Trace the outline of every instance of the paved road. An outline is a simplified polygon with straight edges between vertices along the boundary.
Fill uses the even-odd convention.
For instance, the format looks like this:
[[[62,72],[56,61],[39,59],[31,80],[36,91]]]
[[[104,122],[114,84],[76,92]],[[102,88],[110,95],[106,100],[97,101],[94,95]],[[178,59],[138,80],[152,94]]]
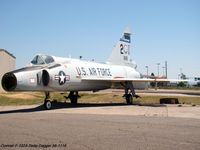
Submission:
[[[0,107],[0,134],[0,149],[31,149],[35,150],[40,149],[58,149],[81,150],[100,150],[104,149],[115,150],[128,149],[132,150],[139,149],[175,149],[179,150],[186,149],[199,149],[200,145],[200,119],[195,117],[188,116],[184,117],[180,115],[176,117],[164,115],[159,115],[171,110],[174,106],[165,107],[161,106],[157,107],[145,106],[126,106],[117,104],[113,106],[102,106],[98,107],[97,105],[88,107],[82,106],[75,108],[71,108],[70,106],[61,109],[57,108],[49,111],[43,111],[40,107],[32,106],[22,106],[14,108],[8,107]],[[176,108],[184,110],[178,112],[184,116],[185,111],[191,109],[190,114],[199,114],[199,107],[193,107],[185,106],[187,107]],[[138,114],[135,112],[139,112],[144,110],[144,113]]]

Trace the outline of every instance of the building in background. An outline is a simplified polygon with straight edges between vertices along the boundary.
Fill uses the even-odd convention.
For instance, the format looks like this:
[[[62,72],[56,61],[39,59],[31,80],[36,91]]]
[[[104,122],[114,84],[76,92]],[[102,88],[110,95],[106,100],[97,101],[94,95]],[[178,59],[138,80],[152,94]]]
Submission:
[[[1,84],[1,80],[3,75],[7,72],[14,70],[16,66],[16,57],[7,51],[3,49],[0,49],[0,92],[3,92],[4,91]]]

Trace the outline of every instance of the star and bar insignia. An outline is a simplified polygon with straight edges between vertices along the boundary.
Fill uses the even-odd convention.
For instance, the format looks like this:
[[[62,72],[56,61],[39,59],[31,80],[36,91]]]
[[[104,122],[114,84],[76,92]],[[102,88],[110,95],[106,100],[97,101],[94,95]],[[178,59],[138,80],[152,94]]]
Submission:
[[[55,80],[58,80],[58,83],[61,85],[65,84],[65,82],[70,80],[70,76],[68,75],[64,75],[66,74],[62,71],[60,71],[58,75],[55,75]]]

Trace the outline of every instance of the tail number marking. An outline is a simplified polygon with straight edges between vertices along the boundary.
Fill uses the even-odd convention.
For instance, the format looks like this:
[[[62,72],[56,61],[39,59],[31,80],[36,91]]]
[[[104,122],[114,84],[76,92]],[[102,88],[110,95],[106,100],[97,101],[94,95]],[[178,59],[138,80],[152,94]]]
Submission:
[[[122,44],[120,44],[120,54],[128,54],[129,56],[130,52],[130,45]]]

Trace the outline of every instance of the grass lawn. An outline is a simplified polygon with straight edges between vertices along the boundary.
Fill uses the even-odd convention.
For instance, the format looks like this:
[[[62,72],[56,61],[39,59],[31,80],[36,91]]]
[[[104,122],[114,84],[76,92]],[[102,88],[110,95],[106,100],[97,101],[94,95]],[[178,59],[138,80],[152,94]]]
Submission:
[[[42,104],[44,100],[44,94],[39,92],[14,92],[10,93],[0,93],[0,106],[17,105],[27,105],[38,104]],[[80,103],[125,103],[125,99],[122,97],[124,93],[92,93],[88,92],[88,93],[85,92],[81,93],[80,91],[79,95],[81,96],[78,101]],[[161,98],[178,98],[179,102],[179,103],[200,105],[200,97],[188,96],[168,96],[148,95],[144,95],[140,94],[141,98],[135,100],[135,102],[145,104],[159,104]],[[56,92],[52,92],[54,93],[51,93],[51,99],[56,100],[60,102],[66,101],[66,99],[62,96],[66,96],[69,94],[61,94]]]

